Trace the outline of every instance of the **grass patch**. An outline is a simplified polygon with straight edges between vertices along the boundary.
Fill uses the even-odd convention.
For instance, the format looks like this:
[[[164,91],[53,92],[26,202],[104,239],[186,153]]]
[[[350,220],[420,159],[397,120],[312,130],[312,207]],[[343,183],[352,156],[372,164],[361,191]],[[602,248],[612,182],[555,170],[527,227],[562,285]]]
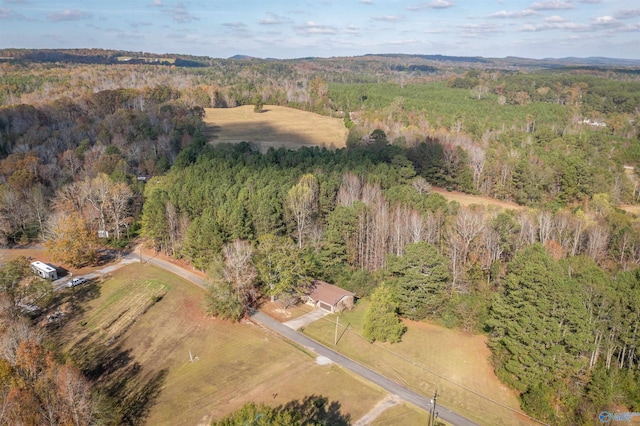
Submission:
[[[250,323],[231,324],[205,316],[203,305],[204,291],[174,275],[149,265],[135,263],[114,271],[112,277],[103,283],[96,299],[81,304],[82,311],[58,330],[58,338],[72,355],[72,359],[103,389],[118,401],[127,421],[133,424],[173,425],[180,424],[207,424],[228,414],[250,401],[277,406],[313,395],[320,395],[337,404],[340,412],[349,416],[354,422],[373,408],[385,395],[384,391],[334,365],[317,365],[315,356],[272,333]],[[138,313],[136,320],[123,329],[124,318],[133,316],[134,311]],[[113,327],[121,327],[122,333],[108,334]],[[161,299],[151,304],[161,294]]]
[[[399,404],[389,408],[384,411],[370,423],[373,426],[383,426],[403,424],[410,425],[429,425],[429,413],[406,404]],[[439,419],[437,420],[445,425],[449,424]]]
[[[262,152],[266,152],[269,147],[275,148],[284,147],[290,149],[297,149],[304,146],[318,146],[330,148],[340,148],[345,147],[348,132],[342,120],[292,108],[270,105],[265,106],[262,113],[255,113],[252,104],[234,108],[205,108],[206,114],[203,120],[208,127],[207,133],[212,143],[230,142],[235,143],[244,141],[255,143]]]
[[[355,310],[341,314],[338,334],[342,336],[339,341],[336,350],[413,390],[430,397],[437,388],[442,404],[481,424],[529,424],[525,418],[509,409],[519,410],[517,394],[498,380],[489,361],[490,352],[486,346],[486,338],[426,323],[405,321],[408,328],[400,344],[370,343],[361,336],[368,301],[360,300]],[[331,315],[305,327],[304,333],[333,348],[335,332],[335,316]],[[479,395],[489,397],[493,402]]]
[[[84,321],[89,332],[97,332],[97,336],[109,340],[117,339],[142,315],[152,306],[163,298],[169,288],[168,284],[156,279],[130,279],[123,283],[105,298],[99,305]]]

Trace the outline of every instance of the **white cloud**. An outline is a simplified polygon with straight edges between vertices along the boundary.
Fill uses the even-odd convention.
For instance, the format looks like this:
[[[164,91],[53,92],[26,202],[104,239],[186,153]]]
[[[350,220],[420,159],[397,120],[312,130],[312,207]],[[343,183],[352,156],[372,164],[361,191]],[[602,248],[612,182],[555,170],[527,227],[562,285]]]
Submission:
[[[532,4],[529,8],[535,10],[557,10],[572,9],[573,7],[572,3],[566,1],[556,0],[546,0]]]
[[[167,13],[171,15],[174,20],[179,23],[185,23],[197,20],[199,20],[199,18],[189,12],[186,8],[184,4],[180,3],[172,7],[167,7],[166,9]]]
[[[623,26],[623,24],[617,20],[617,19],[612,16],[603,16],[595,18],[594,23],[593,22],[594,27],[603,28],[614,28]]]
[[[527,24],[523,26],[522,30],[528,32],[535,32],[553,30],[565,30],[575,32],[583,32],[588,31],[592,29],[591,25],[576,23],[568,21],[563,18],[559,16],[551,16],[544,19],[545,23],[539,25]]]
[[[544,19],[545,22],[554,22],[556,23],[563,22],[567,21],[565,19],[557,15],[554,15],[546,17]]]
[[[385,44],[394,45],[410,45],[417,44],[420,42],[414,39],[410,39],[408,40],[392,40],[385,43]]]
[[[616,28],[616,31],[619,32],[640,32],[640,24],[630,24],[632,25],[627,25]]]
[[[496,25],[492,24],[485,23],[483,24],[468,24],[459,26],[464,32],[465,36],[482,35],[482,34],[495,33],[501,32],[502,30],[501,26]]]
[[[248,28],[247,24],[240,22],[227,22],[229,23],[224,23],[223,26],[236,30],[247,30]]]
[[[294,26],[294,30],[295,30],[297,34],[307,36],[314,35],[318,35],[337,34],[338,30],[333,26],[323,25],[317,24],[312,21],[309,21],[304,24]]]
[[[161,10],[163,14],[170,16],[175,22],[180,23],[186,23],[199,20],[199,18],[188,11],[186,7],[183,3],[178,3],[174,5],[165,4],[162,0],[152,0],[149,6],[157,8]]]
[[[443,9],[452,7],[455,5],[455,1],[439,0],[434,0],[429,4],[431,8],[438,9]]]
[[[373,1],[371,0],[360,0],[360,4],[361,3],[369,5],[373,3]]]
[[[68,9],[62,11],[48,14],[47,17],[50,20],[56,22],[66,21],[81,20],[89,18],[93,15],[89,12],[73,9]]]
[[[14,12],[9,8],[0,8],[0,19],[8,19],[14,16]]]
[[[345,32],[348,34],[354,35],[358,35],[361,33],[361,29],[360,28],[353,25],[348,25]]]
[[[503,10],[492,14],[488,17],[495,18],[520,18],[535,15],[538,13],[531,9],[524,9],[526,10],[514,11],[509,11]]]
[[[372,17],[371,19],[376,21],[387,22],[400,22],[405,20],[405,17],[401,15],[384,15],[386,16]]]
[[[619,11],[614,14],[614,17],[618,19],[631,19],[640,16],[640,9],[625,9]]]
[[[275,14],[276,13],[267,12],[267,16],[261,19],[259,22],[262,25],[280,25],[284,24],[292,22],[291,21],[291,20],[285,17]]]
[[[434,0],[428,3],[421,3],[411,6],[407,6],[406,9],[412,11],[418,11],[426,9],[446,9],[455,6],[455,2],[446,0]]]

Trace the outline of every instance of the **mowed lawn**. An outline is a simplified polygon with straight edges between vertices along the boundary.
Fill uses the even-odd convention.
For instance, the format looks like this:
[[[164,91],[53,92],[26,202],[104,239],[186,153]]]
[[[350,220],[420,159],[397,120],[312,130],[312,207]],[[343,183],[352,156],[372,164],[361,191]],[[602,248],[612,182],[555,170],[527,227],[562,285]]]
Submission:
[[[492,425],[503,424],[531,424],[526,418],[509,409],[519,410],[518,395],[498,380],[489,361],[490,352],[486,345],[486,337],[467,333],[427,323],[406,321],[407,331],[399,344],[370,343],[361,336],[365,313],[368,302],[361,299],[353,311],[342,313],[339,319],[339,341],[336,349],[342,353],[415,391],[430,397],[437,388],[439,394],[438,401],[453,410],[480,424]],[[335,315],[330,315],[304,328],[304,333],[330,347],[334,345],[336,325]],[[394,418],[393,408],[379,418],[380,424],[384,424],[385,418]],[[410,417],[411,413],[401,411],[398,418]]]
[[[318,365],[314,355],[251,323],[232,324],[207,317],[203,311],[203,290],[173,275],[149,265],[132,264],[119,269],[99,286],[78,288],[77,299],[93,294],[93,299],[76,302],[78,315],[67,319],[57,335],[64,346],[81,365],[89,366],[93,357],[102,358],[110,376],[100,376],[97,383],[108,386],[115,382],[130,395],[125,403],[128,412],[143,413],[147,425],[203,425],[230,413],[249,401],[276,406],[317,394],[338,403],[340,412],[355,421],[367,413],[386,396],[383,391],[334,365]]]
[[[290,149],[297,149],[304,146],[319,146],[334,149],[345,147],[348,131],[344,125],[343,120],[283,106],[265,105],[262,113],[255,113],[252,104],[234,108],[206,108],[204,120],[208,127],[207,132],[211,142],[215,144],[225,142],[235,143],[245,141],[254,143],[262,152],[266,152],[269,147],[277,148],[284,147]]]

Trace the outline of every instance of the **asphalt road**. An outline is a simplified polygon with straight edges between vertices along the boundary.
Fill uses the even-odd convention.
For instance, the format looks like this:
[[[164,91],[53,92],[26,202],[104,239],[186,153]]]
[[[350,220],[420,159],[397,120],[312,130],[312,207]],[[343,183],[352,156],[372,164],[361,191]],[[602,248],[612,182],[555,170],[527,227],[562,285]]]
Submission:
[[[286,326],[262,312],[257,311],[250,317],[253,321],[306,348],[324,357],[381,387],[392,394],[396,395],[403,400],[429,412],[432,406],[431,399],[408,389],[401,385],[387,378],[304,335]],[[182,268],[164,260],[153,257],[149,258],[143,257],[142,262],[152,264],[175,274],[193,283],[201,288],[205,288],[202,278]],[[438,417],[454,425],[461,426],[473,426],[477,424],[437,403],[437,409]],[[132,254],[128,257],[138,256],[137,252]]]

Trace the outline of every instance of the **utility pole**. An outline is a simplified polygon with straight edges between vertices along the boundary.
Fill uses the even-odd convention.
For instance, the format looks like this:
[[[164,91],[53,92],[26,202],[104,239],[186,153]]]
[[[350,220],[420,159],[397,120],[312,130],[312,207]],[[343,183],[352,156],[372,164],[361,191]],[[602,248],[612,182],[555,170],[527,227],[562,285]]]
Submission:
[[[429,422],[429,426],[435,426],[435,419],[437,416],[436,410],[437,402],[437,398],[438,394],[436,389],[432,402],[432,405],[430,413]]]
[[[334,342],[334,346],[337,345],[338,329],[339,320],[339,316],[336,316],[336,324],[335,333]]]

